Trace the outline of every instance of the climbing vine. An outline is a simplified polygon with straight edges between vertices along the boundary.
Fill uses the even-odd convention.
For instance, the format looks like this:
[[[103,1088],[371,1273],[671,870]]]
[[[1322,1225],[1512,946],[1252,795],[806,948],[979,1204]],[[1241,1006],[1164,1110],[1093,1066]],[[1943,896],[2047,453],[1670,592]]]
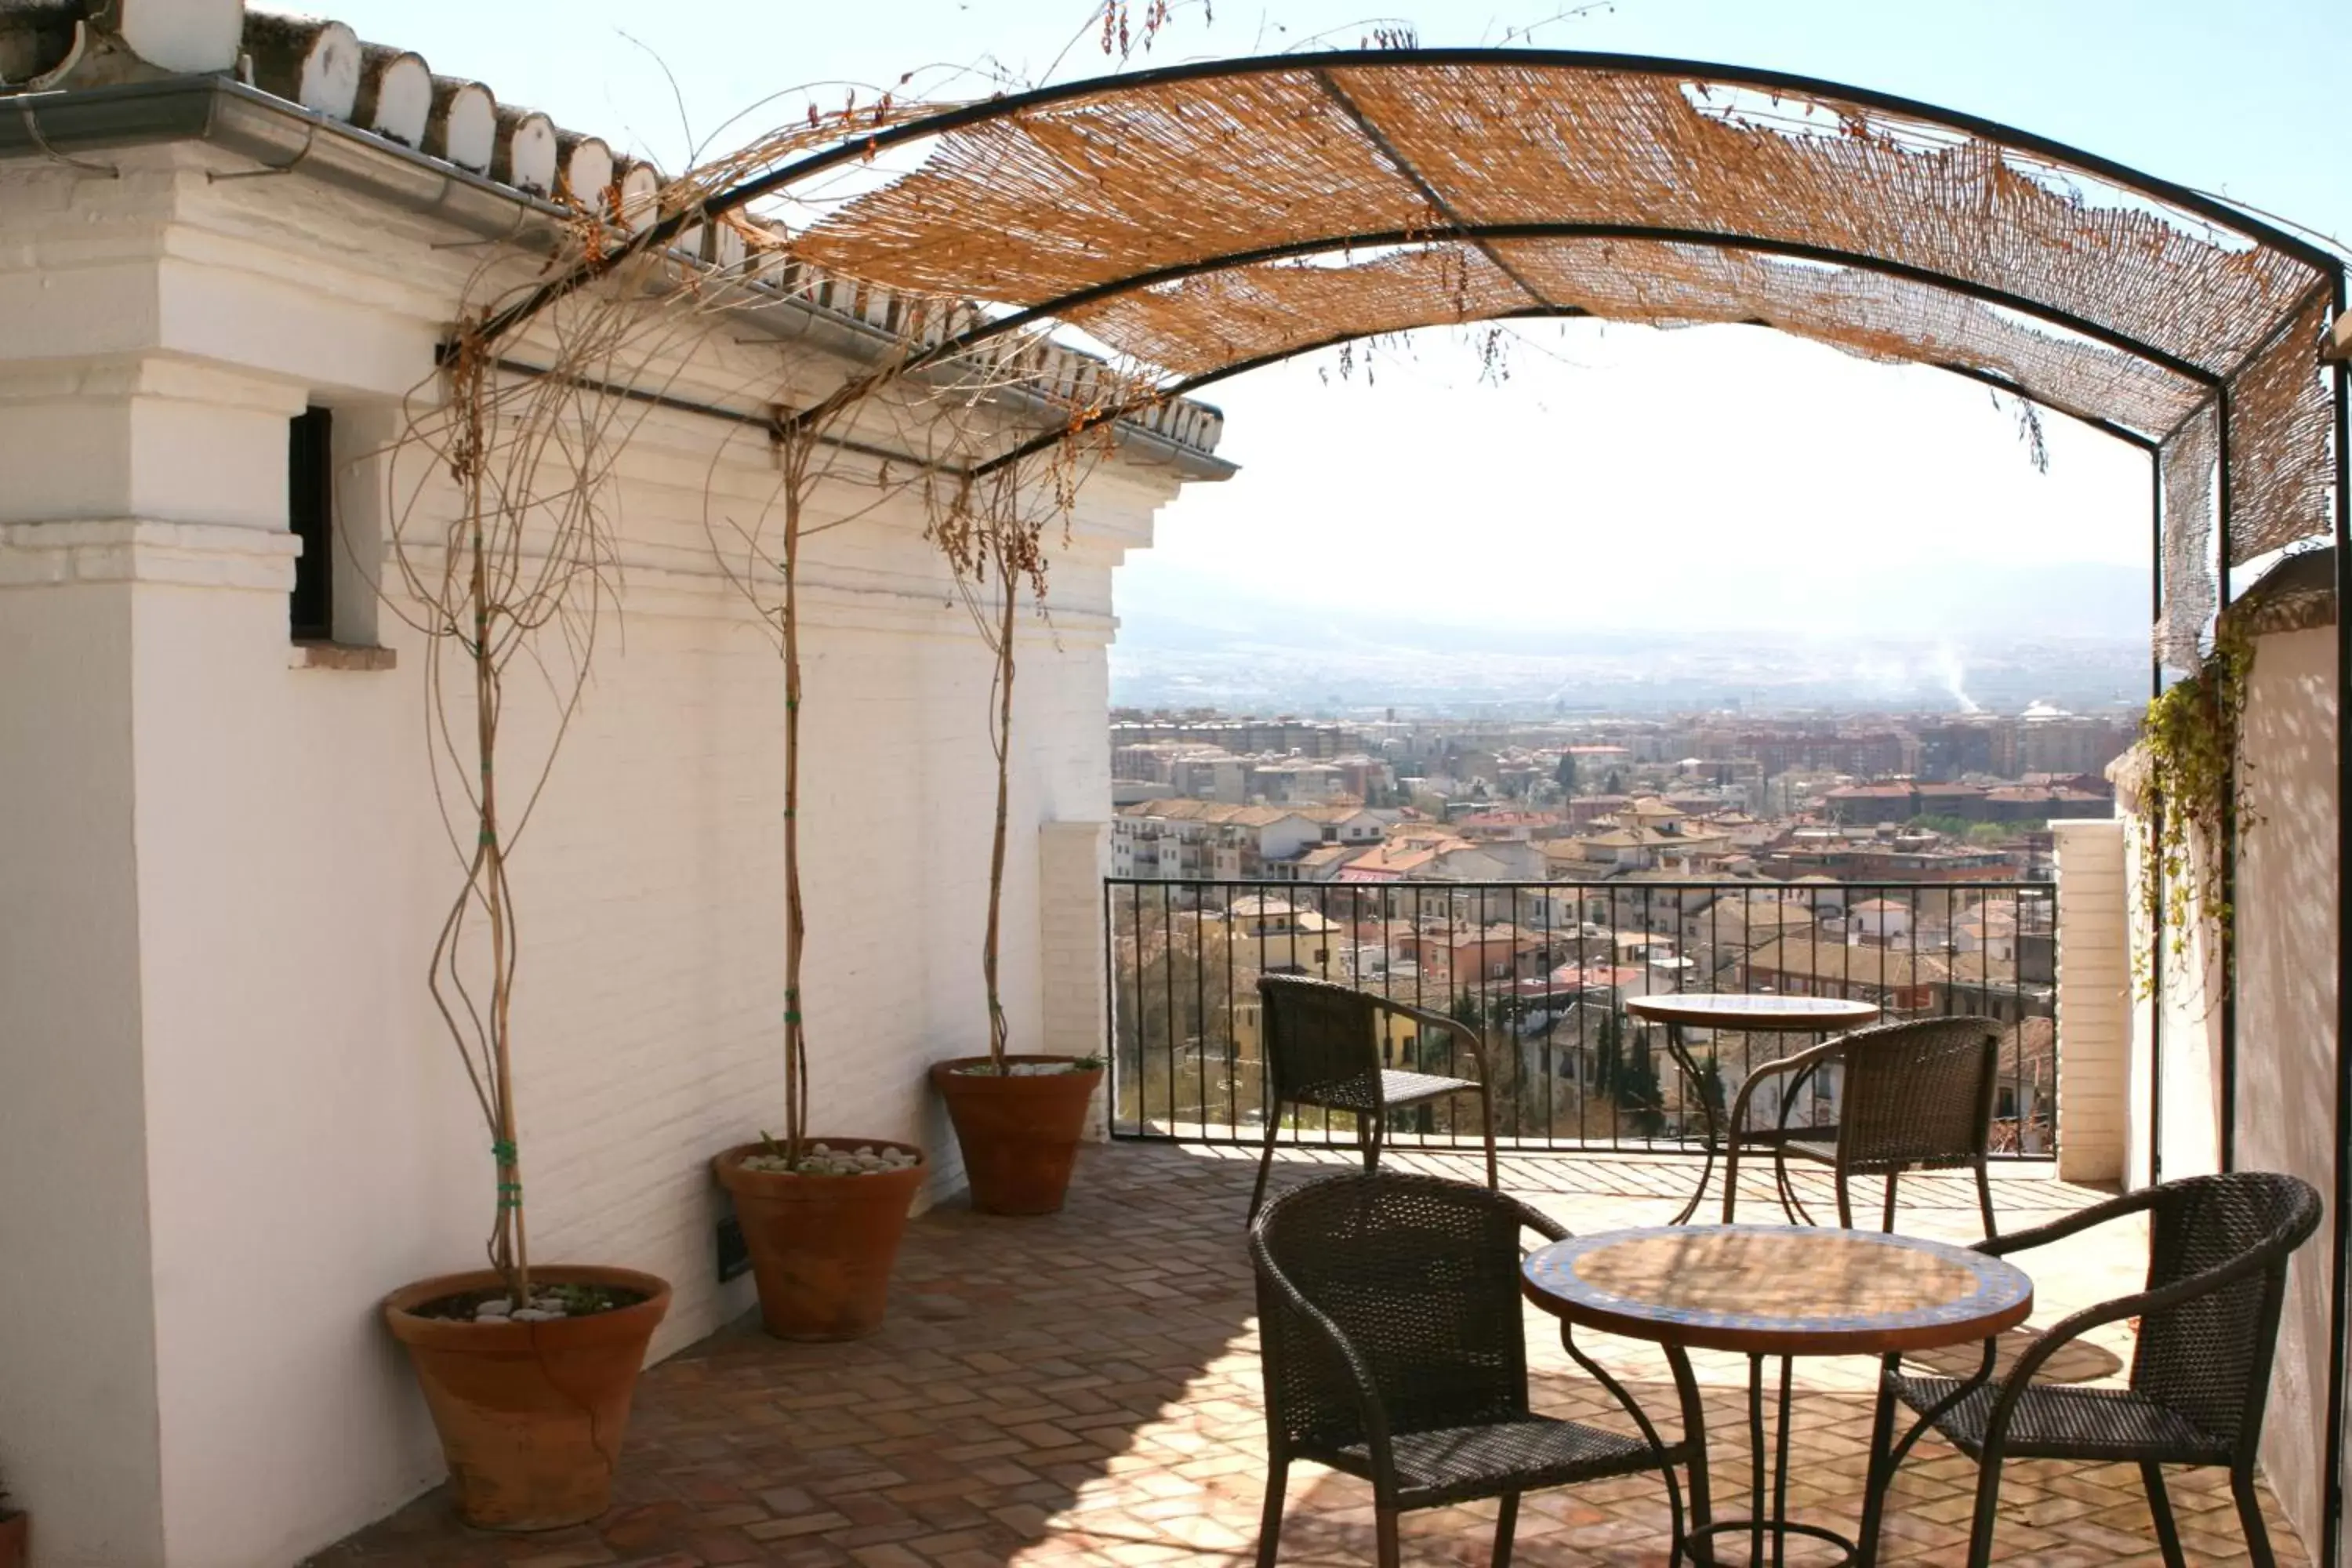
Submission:
[[[2149,702],[2140,747],[2147,769],[2142,789],[2147,827],[2141,841],[2140,913],[2151,930],[2168,931],[2171,956],[2186,963],[2197,920],[2208,920],[2217,938],[2226,980],[2232,947],[2233,910],[2223,848],[2257,822],[2248,790],[2248,767],[2238,758],[2252,644],[2224,623],[2200,668]],[[2142,995],[2152,994],[2154,980],[2144,952],[2137,956]]]

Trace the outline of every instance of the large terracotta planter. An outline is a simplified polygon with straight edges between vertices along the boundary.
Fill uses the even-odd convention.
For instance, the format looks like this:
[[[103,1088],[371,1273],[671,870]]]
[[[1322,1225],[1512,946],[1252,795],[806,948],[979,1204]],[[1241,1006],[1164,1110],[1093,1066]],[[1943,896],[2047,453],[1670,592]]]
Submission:
[[[0,1568],[24,1568],[29,1561],[29,1535],[28,1516],[21,1511],[0,1511]]]
[[[821,1175],[746,1170],[740,1162],[765,1147],[754,1142],[731,1149],[713,1159],[719,1183],[731,1194],[756,1279],[763,1323],[770,1333],[790,1341],[852,1340],[876,1331],[883,1321],[891,1271],[913,1198],[928,1173],[922,1165],[850,1175]],[[895,1148],[921,1157],[914,1146],[875,1140],[827,1138],[833,1148]]]
[[[549,1266],[531,1269],[534,1284],[592,1284],[645,1294],[645,1300],[615,1310],[542,1322],[468,1321],[419,1317],[415,1310],[444,1298],[497,1288],[500,1277],[487,1269],[428,1279],[392,1293],[383,1308],[391,1331],[407,1348],[444,1447],[456,1504],[467,1523],[488,1530],[528,1531],[560,1528],[591,1520],[607,1509],[635,1386],[652,1333],[670,1305],[671,1288],[657,1277],[618,1268]]]
[[[958,1070],[989,1062],[986,1057],[943,1061],[930,1068],[930,1079],[945,1100],[961,1149],[975,1209],[1000,1215],[1037,1215],[1061,1210],[1091,1097],[1103,1074],[1100,1068],[1034,1076],[1003,1076]],[[1008,1065],[1066,1063],[1074,1058],[1045,1056],[1009,1056]]]

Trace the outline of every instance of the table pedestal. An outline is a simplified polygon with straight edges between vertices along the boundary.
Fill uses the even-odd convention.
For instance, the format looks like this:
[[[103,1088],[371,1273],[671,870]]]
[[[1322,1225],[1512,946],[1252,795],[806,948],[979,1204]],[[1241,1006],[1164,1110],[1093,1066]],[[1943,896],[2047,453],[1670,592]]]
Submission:
[[[1563,1239],[1536,1250],[1521,1263],[1523,1291],[1534,1304],[1571,1324],[1655,1342],[1666,1357],[1680,1402],[1690,1503],[1688,1532],[1679,1528],[1668,1560],[1677,1568],[1786,1568],[1790,1540],[1835,1547],[1835,1568],[1869,1568],[1885,1490],[1903,1455],[1938,1415],[1981,1386],[1992,1372],[1997,1336],[2025,1320],[2032,1310],[2032,1282],[2011,1264],[1982,1253],[1917,1237],[1793,1226],[1654,1226]],[[1792,1357],[1873,1356],[1886,1361],[1903,1353],[1974,1342],[1985,1347],[1979,1373],[1927,1413],[1865,1479],[1861,1540],[1788,1517]],[[1718,1521],[1712,1515],[1705,1410],[1688,1355],[1694,1350],[1729,1352],[1747,1358],[1750,1482],[1746,1516]],[[1778,1429],[1767,1431],[1767,1362],[1779,1362],[1773,1410]],[[1889,1419],[1883,1399],[1876,1421]]]
[[[1682,1390],[1691,1460],[1694,1521],[1683,1552],[1695,1568],[1765,1568],[1769,1538],[1770,1568],[1784,1568],[1788,1539],[1794,1535],[1838,1547],[1843,1554],[1824,1568],[1843,1568],[1859,1561],[1861,1549],[1857,1542],[1822,1526],[1789,1521],[1787,1512],[1790,1415],[1793,1358],[1750,1354],[1748,1410],[1751,1453],[1749,1512],[1747,1517],[1713,1521],[1707,1517],[1704,1426],[1696,1384]],[[1767,1473],[1766,1363],[1775,1359],[1780,1363],[1769,1488]],[[1748,1552],[1744,1563],[1727,1563],[1714,1554],[1717,1541],[1747,1537]],[[1689,1374],[1686,1358],[1672,1357],[1678,1384]]]

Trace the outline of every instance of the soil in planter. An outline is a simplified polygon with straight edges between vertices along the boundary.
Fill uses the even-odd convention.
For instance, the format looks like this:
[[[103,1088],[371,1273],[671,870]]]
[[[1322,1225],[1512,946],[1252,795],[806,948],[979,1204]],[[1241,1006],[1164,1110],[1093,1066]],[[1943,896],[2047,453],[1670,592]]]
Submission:
[[[913,1152],[891,1146],[859,1145],[853,1149],[835,1149],[822,1142],[810,1144],[798,1164],[792,1163],[780,1142],[767,1137],[765,1151],[742,1157],[740,1168],[760,1173],[828,1176],[878,1174],[919,1168],[921,1161]]]
[[[642,1293],[613,1287],[576,1284],[534,1285],[530,1307],[521,1314],[512,1310],[510,1294],[502,1288],[464,1292],[437,1299],[411,1309],[413,1315],[427,1319],[461,1321],[536,1321],[591,1316],[636,1305],[648,1298]]]
[[[980,1077],[1043,1077],[1097,1071],[1105,1065],[1100,1058],[1087,1058],[1066,1061],[1012,1064],[1002,1076],[992,1063],[984,1062],[954,1069],[957,1076]]]

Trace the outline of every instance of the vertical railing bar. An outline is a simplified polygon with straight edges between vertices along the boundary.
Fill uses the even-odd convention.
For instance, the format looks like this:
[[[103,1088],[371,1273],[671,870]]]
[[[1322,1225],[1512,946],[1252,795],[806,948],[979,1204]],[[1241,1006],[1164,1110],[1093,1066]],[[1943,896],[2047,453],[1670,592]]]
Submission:
[[[1176,1051],[1177,1021],[1175,976],[1176,947],[1172,901],[1175,889],[1172,882],[1162,882],[1162,907],[1163,943],[1166,955],[1164,987],[1168,1023],[1167,1068],[1167,1092],[1168,1123],[1171,1136],[1178,1136],[1177,1080],[1179,1076]],[[1196,922],[1196,963],[1199,930]]]
[[[1116,1026],[1117,1011],[1116,999],[1118,981],[1115,963],[1113,882],[1105,879],[1101,890],[1105,995],[1104,999],[1105,1056],[1107,1073],[1106,1097],[1113,1136],[1120,1131],[1122,1096],[1120,1059]]]
[[[1540,1039],[1544,1142],[1548,1148],[1557,1147],[1559,1129],[1557,1125],[1556,1015],[1552,1007],[1553,973],[1558,955],[1554,936],[1556,899],[1548,891],[1540,896],[1543,937],[1538,963],[1542,973],[1542,1010],[1544,1020]]]
[[[1606,902],[1609,932],[1604,959],[1602,993],[1611,1023],[1613,1060],[1610,1062],[1611,1080],[1606,1090],[1610,1121],[1610,1147],[1615,1152],[1623,1147],[1619,1089],[1630,1049],[1630,1025],[1622,1007],[1622,996],[1617,984],[1616,960],[1620,936],[1619,889],[1611,889]],[[1586,965],[1586,979],[1590,981],[1590,964]]]
[[[1475,942],[1475,961],[1479,971],[1477,997],[1474,1004],[1474,1028],[1477,1030],[1481,1041],[1487,1046],[1490,1063],[1492,1059],[1492,1041],[1487,1038],[1486,1020],[1490,1015],[1491,994],[1486,986],[1489,923],[1488,889],[1483,885],[1477,889],[1478,933]],[[1454,1076],[1461,1076],[1457,1060]]]
[[[1231,1121],[1234,1137],[1242,1139],[1242,999],[1233,991],[1233,921],[1225,921],[1225,1121]],[[1265,992],[1258,992],[1258,1120],[1275,1114],[1275,1105],[1269,1105],[1265,1078]]]
[[[1136,956],[1134,984],[1136,1059],[1137,1063],[1136,1108],[1137,1131],[1140,1136],[1148,1132],[1150,1110],[1149,1089],[1150,1047],[1148,1034],[1148,1010],[1144,994],[1147,979],[1146,951],[1141,926],[1141,909],[1144,889],[1139,883],[1130,888],[1131,927]]]
[[[1200,938],[1207,924],[1202,914],[1196,907],[1195,919],[1196,938],[1193,967],[1195,982],[1196,1090],[1199,1100],[1199,1129],[1203,1141],[1208,1137],[1211,1097],[1208,1085],[1207,1051],[1208,1022],[1205,1003],[1205,979],[1208,963]],[[1231,927],[1229,913],[1224,926],[1229,939]]]

